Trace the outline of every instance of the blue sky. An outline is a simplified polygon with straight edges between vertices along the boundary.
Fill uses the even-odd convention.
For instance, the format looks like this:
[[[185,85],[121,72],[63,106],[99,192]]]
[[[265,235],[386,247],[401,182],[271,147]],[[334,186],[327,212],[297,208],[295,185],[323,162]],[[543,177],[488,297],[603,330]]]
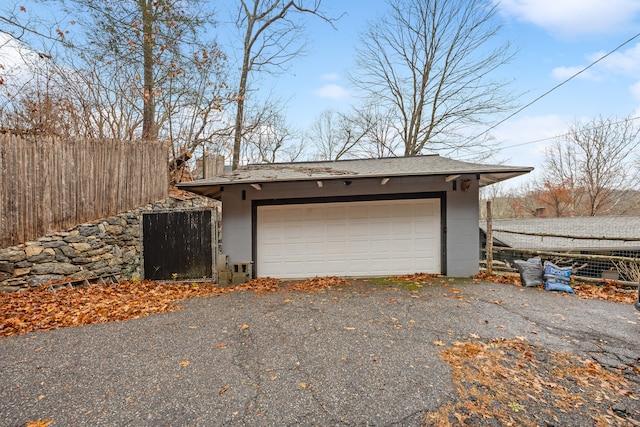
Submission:
[[[498,5],[505,25],[501,36],[510,41],[518,52],[513,62],[503,70],[503,76],[512,82],[513,91],[523,94],[519,100],[521,105],[527,104],[578,71],[640,32],[640,2],[636,0],[504,0]],[[495,159],[512,164],[543,168],[543,151],[552,141],[531,142],[563,134],[574,120],[586,121],[596,117],[623,117],[640,115],[640,36],[609,57],[489,132],[504,148]],[[306,129],[322,110],[329,108],[339,110],[347,108],[352,101],[345,73],[353,65],[352,54],[359,35],[366,27],[367,21],[383,13],[386,7],[385,0],[324,0],[325,9],[336,16],[345,11],[346,15],[336,23],[337,31],[319,21],[309,21],[309,52],[305,57],[297,59],[290,72],[274,81],[275,91],[282,99],[289,99],[288,117],[291,123]]]
[[[640,32],[640,0],[502,0],[498,6],[505,26],[500,36],[509,41],[518,52],[513,62],[502,71],[504,79],[512,80],[512,92],[523,94],[518,101],[522,106],[533,100],[603,55]],[[586,121],[601,115],[607,117],[640,116],[640,36],[594,67],[490,131],[490,135],[503,147],[494,160],[516,165],[533,166],[541,170],[544,150],[553,140],[540,140],[563,134],[574,120]],[[386,11],[386,0],[323,0],[323,8],[329,16],[345,15],[335,23],[335,29],[318,19],[307,19],[307,26],[309,43],[306,56],[294,59],[287,73],[264,81],[264,91],[271,91],[280,99],[287,101],[286,110],[289,123],[302,130],[309,129],[315,118],[325,109],[347,110],[353,102],[346,75],[353,63],[353,54],[358,35],[366,29],[368,22]],[[210,0],[220,13],[221,21],[229,21],[229,14],[223,10],[226,4],[236,4],[236,0]],[[231,34],[222,24],[219,29],[225,38]],[[487,128],[477,128],[478,134]]]

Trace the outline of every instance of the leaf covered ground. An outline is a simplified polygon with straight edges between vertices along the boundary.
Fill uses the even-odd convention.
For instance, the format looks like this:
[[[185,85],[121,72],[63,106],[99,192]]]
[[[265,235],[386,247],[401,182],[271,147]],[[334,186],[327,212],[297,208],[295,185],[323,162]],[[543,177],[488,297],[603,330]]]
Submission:
[[[639,379],[640,372],[631,368],[623,370],[608,370],[592,360],[585,360],[568,353],[548,351],[519,340],[492,340],[486,343],[481,341],[455,342],[440,352],[441,358],[450,365],[454,384],[460,397],[457,401],[447,403],[434,412],[426,415],[426,425],[439,427],[496,425],[503,426],[621,426],[640,426]]]
[[[596,284],[591,284],[576,282],[570,284],[578,297],[585,299],[596,299],[605,300],[633,305],[637,297],[637,289],[626,289],[616,284],[615,281],[604,280]],[[488,275],[485,273],[481,273],[476,276],[476,279],[490,282],[521,285],[519,275],[510,274],[494,275]],[[539,289],[543,289],[542,285]]]
[[[13,293],[0,293],[0,336],[8,336],[42,330],[126,320],[178,310],[180,306],[176,303],[189,298],[214,296],[239,291],[252,291],[258,294],[280,290],[281,280],[269,278],[260,278],[230,287],[222,287],[205,283],[182,284],[145,281],[123,281],[119,283],[94,285],[75,288],[60,287],[54,290],[48,284]],[[289,283],[288,288],[299,291],[312,292],[332,287],[343,286],[350,282],[336,277],[324,277]]]
[[[485,342],[474,336],[467,342],[435,343],[442,348],[439,356],[450,365],[452,378],[458,393],[458,398],[441,406],[438,411],[426,415],[425,424],[435,426],[483,426],[487,425],[510,426],[640,426],[640,366],[630,366],[623,370],[606,369],[593,360],[583,360],[572,354],[554,352],[517,340],[494,340]],[[72,289],[63,288],[53,291],[46,285],[21,292],[0,293],[0,336],[8,336],[35,331],[131,319],[178,310],[180,301],[195,297],[211,297],[239,291],[251,291],[261,294],[285,289],[303,292],[323,292],[330,288],[341,288],[357,283],[337,277],[318,277],[302,281],[285,283],[271,278],[256,279],[240,285],[223,288],[212,284],[171,284],[146,281],[124,281],[116,284],[94,285]],[[598,285],[571,284],[579,297],[604,299],[633,305],[635,291],[622,289],[609,282]],[[428,285],[447,285],[447,278],[424,274],[388,278],[372,284],[384,283],[393,286],[403,286],[411,292]],[[475,280],[519,284],[518,276],[487,276],[481,273]],[[32,426],[50,425],[51,420],[37,420]]]

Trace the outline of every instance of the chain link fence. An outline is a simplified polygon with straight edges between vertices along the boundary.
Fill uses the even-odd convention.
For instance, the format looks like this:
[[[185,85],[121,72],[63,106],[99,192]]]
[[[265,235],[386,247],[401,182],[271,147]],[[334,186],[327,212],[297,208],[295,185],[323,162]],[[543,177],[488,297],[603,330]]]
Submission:
[[[514,261],[538,256],[544,261],[550,261],[559,266],[572,266],[573,276],[594,279],[606,279],[638,283],[640,279],[640,217],[586,217],[552,218],[508,219],[491,220],[480,222],[480,260],[483,265],[487,266],[487,255],[491,255],[493,269],[515,271]],[[492,244],[488,245],[488,232],[492,235]],[[492,254],[486,253],[488,248]]]

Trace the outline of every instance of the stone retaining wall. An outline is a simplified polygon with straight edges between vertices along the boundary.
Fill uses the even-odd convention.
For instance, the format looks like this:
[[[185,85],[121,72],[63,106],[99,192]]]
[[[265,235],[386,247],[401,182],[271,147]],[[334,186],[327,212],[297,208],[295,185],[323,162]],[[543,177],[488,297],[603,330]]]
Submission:
[[[162,211],[169,209],[187,209],[213,207],[217,203],[212,199],[196,197],[192,198],[170,197],[159,202],[147,205],[132,211],[79,225],[68,230],[53,233],[29,242],[0,250],[0,291],[13,291],[69,277],[77,278],[106,275],[117,275],[121,278],[142,278],[141,253],[142,242],[141,231],[141,221],[143,212]]]

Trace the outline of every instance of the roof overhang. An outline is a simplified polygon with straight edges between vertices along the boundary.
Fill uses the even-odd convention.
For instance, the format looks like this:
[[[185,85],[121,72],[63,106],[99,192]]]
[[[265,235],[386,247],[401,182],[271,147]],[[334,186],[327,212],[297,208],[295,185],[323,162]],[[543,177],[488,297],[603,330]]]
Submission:
[[[266,184],[310,181],[316,186],[322,186],[324,181],[341,180],[379,179],[383,186],[391,179],[399,177],[411,177],[420,178],[441,176],[446,181],[452,181],[464,175],[473,175],[477,177],[481,187],[489,185],[529,173],[534,168],[513,166],[473,164],[437,156],[419,156],[377,159],[346,160],[329,162],[315,162],[257,165],[252,165],[241,168],[227,175],[176,184],[179,188],[201,195],[218,199],[220,198],[223,187],[237,185],[250,185],[257,189]]]

